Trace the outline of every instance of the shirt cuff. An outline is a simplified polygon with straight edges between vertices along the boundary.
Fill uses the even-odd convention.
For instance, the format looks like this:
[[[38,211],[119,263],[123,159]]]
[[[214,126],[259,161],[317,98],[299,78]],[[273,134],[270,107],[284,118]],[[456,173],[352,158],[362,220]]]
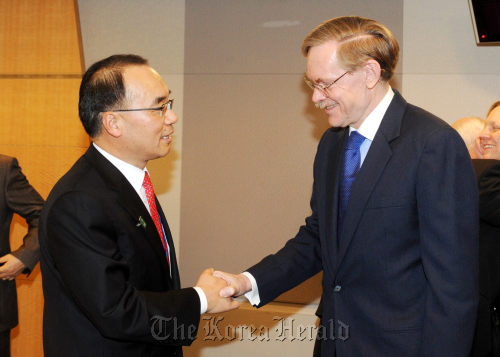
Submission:
[[[243,272],[242,274],[246,276],[250,281],[251,283],[252,289],[243,296],[254,306],[256,306],[260,304],[260,298],[257,283],[254,277],[248,272]]]
[[[200,314],[204,314],[207,311],[208,305],[207,299],[205,294],[202,288],[196,286],[192,288],[194,288],[198,294],[200,299]]]

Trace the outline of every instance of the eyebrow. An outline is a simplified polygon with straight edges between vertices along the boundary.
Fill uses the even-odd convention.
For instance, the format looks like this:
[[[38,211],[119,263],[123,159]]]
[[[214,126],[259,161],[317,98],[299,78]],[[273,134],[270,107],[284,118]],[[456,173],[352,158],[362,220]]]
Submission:
[[[169,90],[169,94],[170,95],[166,96],[157,97],[154,102],[156,103],[154,104],[159,104],[166,100],[171,94],[172,92],[173,91]]]
[[[320,79],[314,80],[309,77],[308,77],[306,73],[304,73],[304,78],[305,78],[311,82],[314,83],[320,83],[327,84],[331,82],[333,80],[324,81],[326,80]]]

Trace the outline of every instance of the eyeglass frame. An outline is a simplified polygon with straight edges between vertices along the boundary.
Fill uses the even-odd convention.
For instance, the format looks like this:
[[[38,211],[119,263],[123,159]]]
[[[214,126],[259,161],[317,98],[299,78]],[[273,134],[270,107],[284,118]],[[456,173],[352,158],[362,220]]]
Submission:
[[[305,75],[303,79],[307,86],[311,88],[312,90],[316,89],[320,90],[323,94],[328,94],[328,90],[348,73],[351,71],[347,71],[334,80],[327,84],[318,84],[314,83],[309,79],[308,79]]]
[[[160,110],[161,112],[160,117],[163,118],[167,112],[167,111],[172,110],[173,106],[174,98],[170,98],[166,103],[159,107],[147,108],[127,109],[120,109],[110,110],[113,112],[123,112],[144,111],[150,111],[148,110],[155,111]]]

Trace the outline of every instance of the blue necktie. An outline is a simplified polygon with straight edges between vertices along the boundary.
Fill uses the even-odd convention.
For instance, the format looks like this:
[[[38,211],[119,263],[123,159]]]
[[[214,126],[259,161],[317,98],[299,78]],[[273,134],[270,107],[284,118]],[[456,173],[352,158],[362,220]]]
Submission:
[[[352,185],[360,168],[361,157],[359,148],[366,138],[356,131],[352,131],[348,139],[344,155],[344,160],[339,192],[339,209],[337,231],[339,238],[342,231],[343,224],[343,220],[350,196]]]

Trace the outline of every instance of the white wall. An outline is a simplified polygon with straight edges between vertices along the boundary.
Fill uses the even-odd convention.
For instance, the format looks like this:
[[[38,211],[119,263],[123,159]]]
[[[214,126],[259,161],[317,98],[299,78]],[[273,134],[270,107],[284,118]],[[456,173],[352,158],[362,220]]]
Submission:
[[[466,0],[404,0],[403,94],[407,100],[432,112],[451,124],[457,119],[468,116],[477,116],[485,118],[487,110],[493,102],[500,99],[500,46],[476,46],[469,8]]]

